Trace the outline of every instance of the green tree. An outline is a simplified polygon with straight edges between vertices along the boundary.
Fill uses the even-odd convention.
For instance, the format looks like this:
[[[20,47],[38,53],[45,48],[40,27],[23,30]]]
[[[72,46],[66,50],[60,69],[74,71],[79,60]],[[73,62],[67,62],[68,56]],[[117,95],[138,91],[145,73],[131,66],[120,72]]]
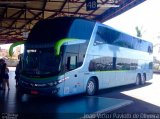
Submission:
[[[137,37],[142,37],[142,33],[141,29],[137,26],[135,28],[137,33]]]
[[[145,32],[147,31],[145,31],[143,26],[139,27],[140,26],[136,26],[135,28],[137,35],[137,37],[142,37],[144,33]]]

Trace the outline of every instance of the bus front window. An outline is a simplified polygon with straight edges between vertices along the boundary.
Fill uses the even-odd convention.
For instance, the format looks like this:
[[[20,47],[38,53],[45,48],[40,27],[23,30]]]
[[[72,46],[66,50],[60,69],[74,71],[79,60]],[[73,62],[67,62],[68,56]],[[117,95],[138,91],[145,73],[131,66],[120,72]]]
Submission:
[[[33,74],[34,76],[55,75],[59,73],[60,71],[60,56],[55,56],[54,53],[54,49],[52,48],[42,48],[40,49],[26,49],[25,53],[24,54],[23,66],[23,70],[25,73],[26,74],[32,75]]]

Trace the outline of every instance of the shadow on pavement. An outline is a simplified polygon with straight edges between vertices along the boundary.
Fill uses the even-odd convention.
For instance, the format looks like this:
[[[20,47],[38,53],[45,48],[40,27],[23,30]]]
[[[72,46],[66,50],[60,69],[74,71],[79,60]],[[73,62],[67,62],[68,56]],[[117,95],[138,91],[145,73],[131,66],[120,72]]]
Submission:
[[[160,113],[160,107],[144,101],[142,100],[140,100],[136,98],[134,98],[130,96],[126,95],[120,92],[127,91],[129,91],[135,89],[146,87],[151,85],[153,83],[147,82],[145,85],[136,87],[134,85],[130,85],[124,86],[113,88],[107,89],[100,91],[98,95],[96,96],[105,97],[112,98],[121,99],[130,100],[134,102],[132,104],[121,108],[116,110],[111,111],[110,113]],[[150,98],[149,94],[148,93],[148,98]]]

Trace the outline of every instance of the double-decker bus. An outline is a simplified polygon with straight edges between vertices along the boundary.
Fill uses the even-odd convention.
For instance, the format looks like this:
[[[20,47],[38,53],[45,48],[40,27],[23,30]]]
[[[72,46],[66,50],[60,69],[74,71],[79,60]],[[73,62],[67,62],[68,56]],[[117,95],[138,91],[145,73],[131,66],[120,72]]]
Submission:
[[[125,85],[130,84],[134,84],[139,85],[144,84],[146,80],[152,79],[153,72],[152,71],[153,64],[152,49],[153,48],[152,43],[136,37],[127,34],[119,31],[115,29],[97,22],[84,19],[80,18],[66,17],[59,17],[59,18],[40,20],[33,28],[24,44],[24,53],[22,59],[22,71],[20,77],[19,84],[19,88],[23,93],[32,94],[41,94],[57,96],[61,97],[85,92],[89,95],[94,95],[98,90],[113,87]]]

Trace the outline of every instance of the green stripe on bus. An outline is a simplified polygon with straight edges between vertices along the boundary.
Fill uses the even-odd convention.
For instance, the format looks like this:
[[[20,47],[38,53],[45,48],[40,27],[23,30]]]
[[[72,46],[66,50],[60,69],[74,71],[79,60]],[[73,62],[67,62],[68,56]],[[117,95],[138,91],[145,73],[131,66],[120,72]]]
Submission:
[[[78,39],[67,38],[63,38],[65,39],[62,39],[56,42],[56,44],[54,46],[55,52],[56,50],[55,54],[58,55],[60,54],[60,49],[63,44],[70,41],[76,40]]]
[[[12,56],[14,52],[13,53],[13,48],[17,46],[25,43],[25,41],[21,41],[14,43],[10,46],[9,51],[9,55]]]
[[[54,80],[58,79],[59,76],[63,76],[61,75],[57,76],[56,76],[44,78],[39,78],[41,77],[37,78],[39,77],[35,78],[34,78],[23,76],[22,77],[32,80]]]
[[[98,70],[94,72],[122,72],[131,71],[129,70],[116,70],[104,71],[103,71]]]

